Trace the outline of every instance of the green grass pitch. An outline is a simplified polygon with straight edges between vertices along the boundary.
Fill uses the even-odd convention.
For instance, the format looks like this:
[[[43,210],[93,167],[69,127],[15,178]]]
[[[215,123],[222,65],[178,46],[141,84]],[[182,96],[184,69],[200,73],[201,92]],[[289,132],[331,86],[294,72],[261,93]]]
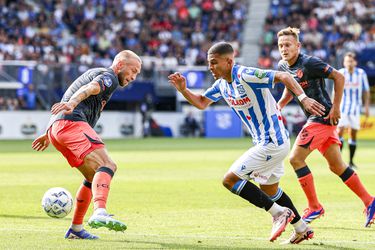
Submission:
[[[363,228],[365,221],[362,202],[347,188],[337,176],[330,172],[324,159],[315,151],[307,161],[314,175],[319,198],[326,210],[325,216],[312,224],[315,231],[315,238],[299,245],[291,246],[280,246],[281,239],[273,243],[268,241],[271,228],[271,218],[269,214],[255,207],[226,190],[221,183],[222,177],[233,161],[251,146],[250,139],[165,139],[119,140],[106,142],[111,156],[119,167],[112,183],[107,210],[128,224],[128,230],[123,233],[110,232],[104,229],[87,229],[102,238],[98,241],[66,240],[62,238],[70,223],[72,213],[63,219],[51,219],[42,211],[40,203],[44,192],[49,188],[59,186],[66,188],[74,195],[82,179],[78,171],[70,168],[63,157],[51,147],[44,152],[32,152],[30,145],[31,141],[0,141],[0,249],[375,249],[375,228]],[[374,162],[375,142],[367,141],[359,141],[356,160],[359,167],[357,171],[363,182],[371,192],[375,195],[375,166]],[[285,161],[286,174],[281,181],[281,186],[290,196],[301,213],[305,207],[306,200],[289,163]],[[280,239],[288,238],[293,228],[289,226]],[[344,159],[348,159],[348,152],[345,148]]]

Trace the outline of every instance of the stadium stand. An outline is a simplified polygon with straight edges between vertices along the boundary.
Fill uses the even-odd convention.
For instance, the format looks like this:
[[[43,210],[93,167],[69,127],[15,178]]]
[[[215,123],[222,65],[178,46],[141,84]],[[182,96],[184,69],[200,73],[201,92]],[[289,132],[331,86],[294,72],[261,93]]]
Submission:
[[[205,65],[206,51],[213,42],[223,40],[231,41],[238,51],[241,46],[241,32],[248,8],[248,1],[244,0],[97,0],[88,1],[82,0],[58,1],[47,0],[37,1],[12,1],[0,0],[0,61],[16,60],[21,61],[36,61],[37,65],[32,68],[32,81],[36,86],[36,91],[38,95],[38,108],[47,108],[60,98],[66,83],[70,83],[73,79],[89,67],[98,66],[110,66],[111,60],[119,51],[125,48],[130,49],[141,55],[143,60],[143,67],[141,79],[155,82],[155,69],[161,68],[170,70],[182,65],[192,66]],[[26,104],[21,98],[27,90],[23,91],[0,90],[0,96],[4,97],[6,103],[15,103],[16,99],[21,99],[17,105],[0,105],[5,109],[17,108],[15,109],[26,109]],[[12,66],[2,68],[10,75],[16,79],[19,70]]]
[[[8,1],[0,0],[0,7],[1,18],[0,27],[0,60],[34,60],[59,64],[74,63],[108,66],[115,54],[124,48],[130,49],[141,55],[154,57],[155,63],[170,67],[178,65],[205,65],[205,52],[213,41],[225,40],[231,41],[239,47],[241,42],[241,31],[247,10],[246,1],[224,0],[137,0],[121,0],[113,1],[107,0],[85,1],[81,0],[65,1]]]
[[[132,49],[143,57],[143,68],[140,80],[153,84],[156,89],[144,93],[140,91],[139,102],[148,93],[155,91],[164,96],[171,97],[174,93],[166,81],[166,76],[177,67],[188,66],[205,67],[206,49],[215,41],[226,40],[231,42],[242,57],[248,62],[253,62],[242,54],[255,58],[254,65],[258,54],[253,52],[260,50],[260,55],[257,61],[259,68],[276,68],[279,57],[277,49],[276,34],[278,30],[287,26],[296,26],[300,28],[304,52],[321,57],[335,67],[340,69],[344,53],[350,50],[357,52],[360,66],[366,70],[371,84],[375,76],[375,18],[373,1],[365,0],[348,1],[344,0],[327,1],[313,0],[251,0],[121,0],[43,0],[39,1],[23,0],[10,1],[0,0],[0,61],[37,62],[31,67],[22,64],[17,68],[3,64],[1,69],[16,80],[23,66],[34,71],[28,73],[32,79],[28,82],[22,82],[25,87],[21,90],[0,88],[0,106],[1,110],[16,109],[31,109],[27,104],[27,84],[34,83],[37,96],[37,105],[32,107],[47,109],[51,104],[59,99],[66,85],[90,66],[108,66],[116,53],[125,48]],[[269,4],[270,8],[262,31],[263,14],[254,19]],[[259,43],[250,41],[262,33]],[[247,43],[255,45],[246,50]],[[210,82],[204,74],[204,82]],[[122,95],[117,99],[124,102]]]

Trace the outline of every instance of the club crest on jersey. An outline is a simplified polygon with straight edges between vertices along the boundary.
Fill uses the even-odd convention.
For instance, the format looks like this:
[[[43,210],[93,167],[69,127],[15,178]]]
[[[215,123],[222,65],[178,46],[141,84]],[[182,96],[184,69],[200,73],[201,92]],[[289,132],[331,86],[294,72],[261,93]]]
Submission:
[[[296,73],[296,76],[300,79],[302,79],[303,75],[303,71],[300,69],[298,69]]]
[[[245,90],[243,85],[239,85],[238,84],[237,89],[240,95],[245,94]]]
[[[108,87],[110,87],[112,85],[112,81],[109,77],[105,77],[103,78],[104,82],[104,85]]]

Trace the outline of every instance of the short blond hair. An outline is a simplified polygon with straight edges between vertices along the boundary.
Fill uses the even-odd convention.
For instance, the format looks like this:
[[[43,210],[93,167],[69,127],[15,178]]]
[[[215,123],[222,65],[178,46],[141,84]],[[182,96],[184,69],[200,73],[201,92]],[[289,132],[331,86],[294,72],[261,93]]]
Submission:
[[[356,54],[353,52],[347,52],[344,56],[344,57],[348,57],[353,59],[356,60]]]
[[[282,36],[286,36],[290,35],[294,37],[297,41],[298,43],[299,41],[299,36],[300,30],[297,28],[291,27],[287,27],[289,28],[285,28],[281,30],[277,33],[277,36],[278,38]]]

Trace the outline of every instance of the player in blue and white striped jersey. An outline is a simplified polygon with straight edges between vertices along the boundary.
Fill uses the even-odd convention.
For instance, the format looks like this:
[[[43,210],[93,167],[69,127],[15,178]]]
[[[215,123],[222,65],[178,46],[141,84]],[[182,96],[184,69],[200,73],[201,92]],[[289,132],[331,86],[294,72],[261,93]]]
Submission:
[[[225,42],[221,42],[212,46],[208,52],[208,60],[209,68],[216,81],[203,95],[193,93],[186,86],[186,79],[179,73],[175,73],[169,76],[169,81],[191,104],[200,109],[205,109],[211,104],[223,98],[239,117],[247,127],[253,139],[255,146],[251,148],[233,163],[223,180],[223,185],[234,193],[245,199],[254,205],[269,212],[274,218],[270,241],[274,241],[284,231],[287,224],[291,222],[297,232],[306,232],[304,237],[294,244],[313,237],[313,232],[301,218],[289,197],[278,187],[279,179],[284,174],[283,161],[289,151],[290,143],[287,132],[282,122],[281,116],[274,99],[269,90],[277,82],[283,82],[301,101],[303,106],[311,112],[317,115],[324,115],[324,106],[305,95],[303,90],[289,73],[273,71],[241,66],[234,63],[234,51],[231,45]],[[248,180],[253,180],[260,184],[260,189]]]
[[[344,57],[344,67],[338,71],[345,76],[345,83],[343,97],[341,103],[341,118],[338,125],[338,131],[340,139],[342,143],[341,148],[342,149],[344,142],[343,136],[345,128],[349,128],[349,139],[348,141],[350,154],[349,163],[350,168],[356,166],[353,162],[354,155],[356,150],[356,143],[357,133],[360,128],[360,114],[362,106],[362,95],[364,92],[364,106],[365,104],[364,114],[367,118],[369,115],[370,95],[368,79],[366,73],[363,69],[356,67],[357,63],[354,53],[348,52]]]

